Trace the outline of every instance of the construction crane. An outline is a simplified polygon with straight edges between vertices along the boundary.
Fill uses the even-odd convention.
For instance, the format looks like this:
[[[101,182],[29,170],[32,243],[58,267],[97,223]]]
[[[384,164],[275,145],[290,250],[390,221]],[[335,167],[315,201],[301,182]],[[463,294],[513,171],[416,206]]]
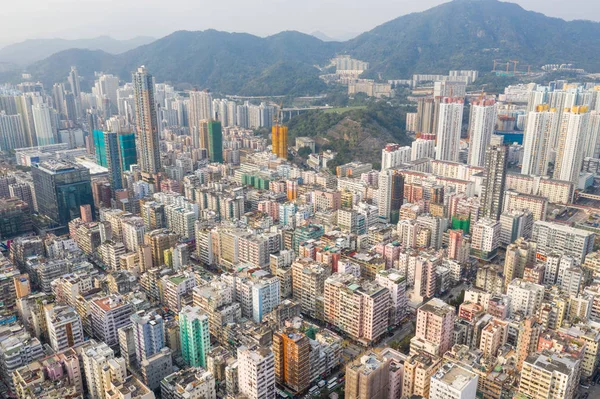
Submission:
[[[510,60],[510,62],[514,64],[514,73],[516,76],[517,68],[517,64],[520,62],[517,60]]]
[[[278,123],[282,121],[282,118],[280,118],[280,113],[282,113],[283,103],[284,102],[281,102],[278,107],[277,111],[274,113],[273,120],[273,124],[274,126],[278,126],[280,124]]]
[[[509,72],[510,64],[510,62],[506,62],[506,74],[510,73]]]
[[[487,84],[483,84],[481,88],[481,92],[479,98],[479,100],[480,102],[484,100],[486,95],[485,90],[485,86],[486,88]]]
[[[493,70],[492,72],[496,72],[496,68],[499,63],[499,61],[498,60],[494,60],[493,63],[494,63]]]

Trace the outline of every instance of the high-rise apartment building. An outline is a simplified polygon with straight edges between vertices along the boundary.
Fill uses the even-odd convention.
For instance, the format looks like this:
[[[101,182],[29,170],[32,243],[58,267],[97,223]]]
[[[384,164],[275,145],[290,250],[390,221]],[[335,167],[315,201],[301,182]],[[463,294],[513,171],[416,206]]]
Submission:
[[[436,160],[440,160],[458,162],[459,158],[460,143],[464,106],[464,100],[460,98],[445,98],[440,101],[439,107],[437,129],[437,136]]]
[[[66,227],[68,222],[81,216],[80,210],[82,205],[90,205],[93,211],[94,204],[89,169],[67,161],[59,160],[46,161],[33,165],[32,172],[35,193],[37,200],[39,213]]]
[[[398,166],[411,160],[411,156],[412,148],[405,146],[403,147],[398,144],[387,144],[382,150],[382,156],[381,167],[382,171],[394,168]]]
[[[444,363],[431,378],[429,399],[475,399],[477,393],[478,381],[479,375],[460,366],[454,363]]]
[[[521,174],[527,175],[546,176],[548,171],[548,165],[550,158],[550,154],[553,147],[553,135],[556,130],[558,121],[558,114],[555,109],[550,109],[548,105],[538,105],[536,109],[528,114],[526,128],[524,136],[524,151]]]
[[[161,279],[161,283],[164,299],[164,304],[174,311],[179,311],[182,307],[182,299],[184,295],[190,293],[196,285],[195,277],[193,273],[184,272],[176,275],[165,276]]]
[[[191,133],[193,148],[208,148],[202,145],[200,138],[200,129],[201,121],[206,121],[214,118],[214,114],[212,112],[212,96],[210,92],[206,90],[201,91],[193,91],[189,92],[189,111],[188,115],[189,119],[188,124]]]
[[[524,362],[519,385],[519,393],[528,398],[535,399],[573,399],[579,383],[581,360],[568,356],[564,356],[546,351],[541,353],[532,353]]]
[[[559,128],[558,145],[556,149],[556,159],[553,178],[560,180],[569,181],[577,185],[585,151],[584,146],[588,132],[590,116],[587,106],[576,106],[567,111],[563,112]]]
[[[292,265],[292,291],[293,299],[301,305],[302,311],[312,317],[316,317],[318,313],[317,299],[324,293],[324,282],[331,274],[331,267],[324,264],[315,262],[308,258],[295,260]]]
[[[274,355],[270,348],[262,347],[250,347],[242,346],[237,349],[238,376],[239,392],[250,399],[269,399],[274,398],[276,394],[275,387],[275,372]]]
[[[154,312],[146,312],[142,310],[134,314],[130,317],[134,341],[137,362],[140,363],[158,353],[165,346],[164,335],[165,337],[163,320],[161,316]]]
[[[84,340],[84,333],[81,318],[74,309],[68,306],[64,306],[49,304],[45,306],[45,313],[46,321],[50,343],[55,352],[59,352],[71,347],[81,344]]]
[[[402,384],[402,397],[411,397],[415,396],[428,398],[429,396],[432,377],[441,366],[442,361],[441,357],[435,356],[423,351],[418,351],[417,353],[411,354],[409,358],[404,361],[404,374]]]
[[[430,300],[418,309],[417,314],[416,331],[415,336],[411,341],[411,353],[416,353],[417,347],[420,347],[432,355],[441,356],[449,350],[452,345],[452,333],[454,322],[456,316],[454,307],[447,304],[439,299],[435,298]]]
[[[336,273],[325,280],[323,297],[324,319],[337,327],[355,339],[367,343],[375,340],[382,336],[388,328],[391,297],[388,289],[370,281],[360,281],[351,274]]]
[[[522,279],[516,278],[507,286],[507,295],[510,299],[510,315],[520,312],[525,316],[528,317],[536,315],[540,308],[544,297],[544,287],[540,285],[529,282]]]
[[[7,115],[2,111],[0,111],[0,150],[5,151],[9,151],[13,149],[26,147],[27,146],[25,133],[20,115]]]
[[[166,250],[175,246],[178,239],[178,235],[170,231],[161,229],[157,229],[146,233],[144,238],[145,242],[151,249],[152,261],[154,267],[162,267],[165,263],[165,250]]]
[[[416,132],[418,133],[431,135],[435,136],[437,131],[436,127],[435,118],[439,104],[438,100],[430,97],[424,97],[418,99],[417,114],[417,121]]]
[[[485,162],[486,151],[490,143],[491,138],[494,131],[497,119],[497,111],[498,107],[494,99],[481,99],[471,102],[469,129],[469,145],[468,164],[472,166],[476,166],[480,167],[484,166]]]
[[[157,117],[156,104],[154,93],[154,78],[147,72],[146,68],[142,66],[133,75],[133,82],[135,106],[138,148],[140,156],[140,167],[142,172],[151,175],[157,174],[161,170],[159,147],[159,126]]]
[[[563,254],[572,256],[580,262],[584,260],[586,255],[592,251],[595,238],[595,234],[587,230],[580,229],[561,224],[543,221],[538,221],[533,224],[532,237],[532,241],[537,242],[537,251],[540,255],[545,256],[549,255],[552,251],[557,251]]]
[[[206,355],[210,350],[210,340],[208,315],[198,307],[192,306],[185,306],[179,313],[179,318],[181,350],[182,357],[187,364],[192,367],[206,367]]]
[[[407,304],[406,287],[406,279],[398,269],[386,269],[378,272],[375,278],[376,282],[383,287],[387,288],[390,294],[391,300],[391,304],[389,312],[389,326],[395,326],[399,325],[406,315]]]
[[[71,66],[71,69],[68,77],[68,81],[70,86],[71,91],[74,95],[75,97],[79,98],[81,93],[80,86],[80,80],[77,69],[75,66]]]
[[[527,241],[522,238],[519,238],[507,246],[505,256],[504,270],[505,282],[505,288],[516,278],[523,278],[526,267],[534,265],[536,256],[536,243]]]
[[[103,399],[106,397],[107,383],[103,373],[104,368],[109,362],[115,358],[113,350],[104,342],[98,342],[91,340],[76,349],[80,356],[85,374],[87,386],[87,391],[90,399]]]
[[[132,252],[136,252],[140,246],[144,245],[144,238],[146,231],[146,227],[143,218],[135,216],[132,216],[122,221],[122,235],[123,243],[127,251]]]
[[[430,140],[419,138],[412,142],[411,147],[411,161],[413,161],[424,158],[435,158],[435,140]]]
[[[488,261],[494,258],[500,245],[501,224],[496,220],[485,217],[478,220],[476,224],[472,227],[471,255],[479,259]]]
[[[273,334],[273,349],[275,369],[275,378],[277,383],[287,387],[296,393],[301,393],[309,387],[311,381],[310,366],[310,358],[311,346],[307,336],[291,328],[286,328]]]
[[[42,146],[55,144],[56,140],[55,141],[54,126],[57,124],[51,119],[57,115],[52,108],[45,104],[41,103],[32,106],[32,112],[36,135],[37,145]]]
[[[379,215],[384,218],[390,223],[395,224],[399,222],[400,207],[402,206],[404,197],[404,176],[397,170],[384,170],[379,175],[379,189],[378,191],[379,199],[378,203]]]
[[[508,156],[508,148],[504,146],[489,146],[485,152],[485,168],[483,185],[482,190],[481,202],[482,216],[495,220],[498,220],[503,210],[502,204],[504,196]]]
[[[103,342],[111,346],[115,346],[119,344],[118,330],[122,327],[127,326],[131,324],[130,316],[133,311],[132,305],[119,295],[113,295],[92,300],[89,306],[90,310],[91,323],[94,336]]]
[[[390,359],[387,359],[374,352],[367,353],[346,366],[346,370],[345,393],[346,397],[356,399],[388,399],[390,376]]]

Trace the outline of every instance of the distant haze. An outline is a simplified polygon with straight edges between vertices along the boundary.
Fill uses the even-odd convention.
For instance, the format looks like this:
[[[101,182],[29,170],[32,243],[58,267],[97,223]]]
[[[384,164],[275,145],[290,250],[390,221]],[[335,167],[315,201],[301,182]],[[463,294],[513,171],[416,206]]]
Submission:
[[[303,0],[223,0],[217,1],[177,0],[74,0],[50,1],[46,0],[23,0],[19,1],[4,1],[2,5],[2,23],[0,27],[0,46],[32,38],[53,38],[78,39],[107,35],[119,39],[129,39],[139,35],[161,37],[178,30],[198,30],[213,29],[235,32],[244,32],[265,36],[285,30],[294,30],[309,33],[318,31],[333,39],[345,39],[407,13],[423,11],[446,1],[440,0]],[[513,0],[526,9],[569,20],[578,19],[600,20],[600,2],[596,0]]]

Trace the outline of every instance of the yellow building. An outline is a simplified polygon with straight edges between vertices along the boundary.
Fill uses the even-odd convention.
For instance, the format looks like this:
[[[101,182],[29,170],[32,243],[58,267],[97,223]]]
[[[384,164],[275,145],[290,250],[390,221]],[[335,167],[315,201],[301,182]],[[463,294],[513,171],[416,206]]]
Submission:
[[[280,158],[287,159],[288,139],[288,127],[275,124],[272,128],[272,152]]]

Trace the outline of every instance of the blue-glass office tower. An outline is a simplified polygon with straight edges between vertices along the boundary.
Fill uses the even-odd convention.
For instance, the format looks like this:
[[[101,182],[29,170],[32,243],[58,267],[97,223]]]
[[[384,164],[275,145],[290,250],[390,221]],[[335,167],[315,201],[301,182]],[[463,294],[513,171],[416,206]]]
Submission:
[[[105,141],[105,132],[98,130],[93,130],[93,139],[95,150],[96,160],[98,164],[104,167],[107,167],[108,163],[107,159],[107,155]]]
[[[65,226],[72,220],[80,217],[80,205],[90,205],[93,213],[94,209],[94,204],[91,186],[90,171],[86,168],[66,160],[51,160],[32,165],[32,174],[35,193],[37,200],[39,213],[50,218],[61,225]]]
[[[131,165],[137,164],[137,158],[135,140],[135,133],[125,133],[105,132],[98,130],[94,130],[93,135],[96,153],[97,163],[109,169],[109,179],[113,192],[123,188],[122,177],[122,173],[129,170]]]

